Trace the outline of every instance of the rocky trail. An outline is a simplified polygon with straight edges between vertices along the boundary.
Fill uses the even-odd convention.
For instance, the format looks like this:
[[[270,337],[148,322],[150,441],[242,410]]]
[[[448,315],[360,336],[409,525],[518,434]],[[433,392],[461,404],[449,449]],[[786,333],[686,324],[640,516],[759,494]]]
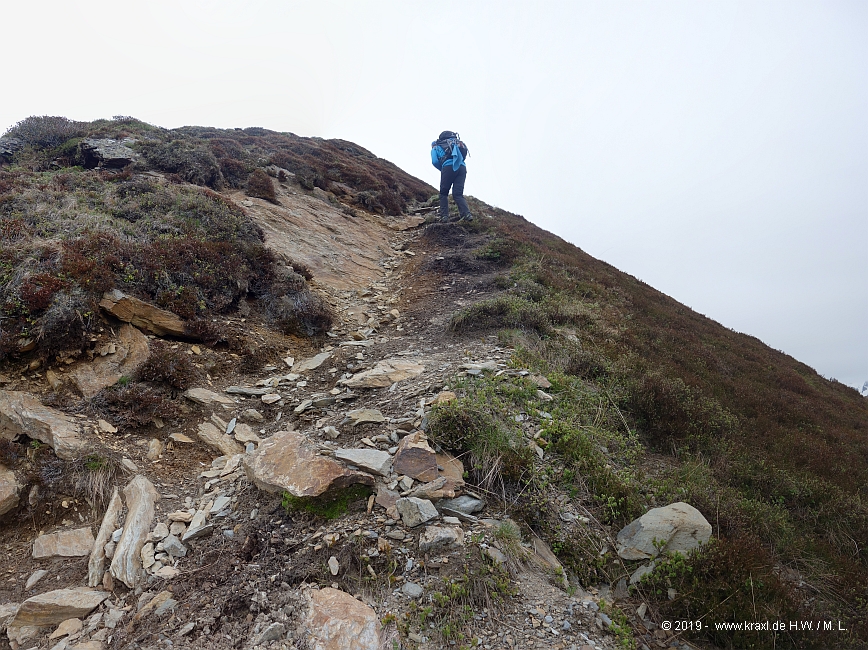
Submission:
[[[549,381],[510,364],[512,353],[493,336],[457,336],[446,331],[450,314],[491,291],[491,279],[471,271],[453,243],[471,236],[456,226],[420,227],[420,217],[392,230],[371,219],[357,234],[343,233],[346,247],[365,230],[377,230],[378,246],[350,256],[329,248],[329,258],[353,260],[358,273],[327,260],[319,262],[318,286],[340,318],[317,349],[298,339],[276,336],[238,314],[226,326],[257,332],[272,361],[243,370],[237,353],[180,340],[167,340],[173,352],[188,356],[204,373],[202,382],[180,395],[185,425],[172,427],[157,418],[143,436],[82,409],[49,407],[38,396],[71,381],[84,395],[94,395],[109,377],[116,381],[142,362],[155,339],[154,314],[106,329],[103,353],[44,371],[32,364],[0,379],[0,431],[7,437],[23,432],[67,458],[86,445],[98,454],[118,459],[121,469],[99,508],[72,497],[45,504],[33,490],[25,494],[13,472],[0,472],[0,497],[5,511],[29,502],[29,520],[5,521],[0,532],[0,621],[10,648],[63,650],[109,648],[284,648],[346,649],[476,647],[491,649],[605,649],[622,647],[604,602],[614,596],[604,584],[588,591],[567,583],[557,558],[542,540],[523,536],[502,510],[500,496],[465,483],[465,459],[453,457],[425,437],[430,407],[456,398],[454,380],[486,374],[524,374],[545,391]],[[294,242],[280,223],[302,213],[284,194],[281,209],[253,198],[243,203],[269,223],[273,246],[315,262],[315,246],[331,246],[328,231],[318,230],[324,242]],[[328,520],[304,509],[304,503],[338,489],[351,496],[345,513]],[[689,647],[648,622],[638,647]],[[583,526],[585,511],[565,495],[561,501],[563,521]],[[307,212],[332,210],[326,201],[303,196]],[[456,625],[435,617],[450,608],[463,614]],[[328,272],[342,280],[329,284]]]

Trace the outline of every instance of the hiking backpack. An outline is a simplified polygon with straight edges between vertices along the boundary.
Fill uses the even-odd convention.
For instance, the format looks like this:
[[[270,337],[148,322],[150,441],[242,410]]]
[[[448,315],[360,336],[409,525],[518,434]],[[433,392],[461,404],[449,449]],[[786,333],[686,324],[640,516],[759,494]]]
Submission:
[[[469,155],[469,151],[465,143],[462,142],[458,133],[445,131],[440,134],[440,138],[432,143],[432,163],[438,170],[442,170],[442,163],[449,159],[453,159],[453,170],[457,171],[463,161]],[[455,162],[457,157],[457,165]],[[442,152],[443,155],[438,155]]]

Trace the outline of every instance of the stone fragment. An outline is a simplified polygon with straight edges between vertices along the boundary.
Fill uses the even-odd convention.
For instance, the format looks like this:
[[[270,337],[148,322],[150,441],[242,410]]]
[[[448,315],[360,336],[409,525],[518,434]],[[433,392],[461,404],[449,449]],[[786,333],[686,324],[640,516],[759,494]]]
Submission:
[[[158,541],[162,540],[169,535],[169,530],[167,525],[163,522],[159,522],[150,533],[150,538],[154,541]]]
[[[100,302],[100,306],[120,320],[146,330],[158,336],[180,336],[185,334],[185,322],[176,315],[135,298],[115,289],[104,294]]]
[[[156,595],[139,608],[138,612],[134,615],[134,620],[141,620],[153,613],[159,616],[162,612],[172,608],[177,602],[172,597],[172,591],[164,590]],[[168,609],[165,605],[169,605]]]
[[[528,378],[539,388],[542,389],[546,389],[551,388],[552,384],[542,375],[532,375]]]
[[[366,423],[378,423],[385,422],[385,417],[378,409],[356,409],[348,412],[346,417],[351,425],[355,426]]]
[[[401,498],[396,501],[395,506],[405,526],[409,527],[413,527],[437,518],[439,514],[434,506],[430,501],[413,497]]]
[[[493,547],[488,547],[484,549],[484,553],[497,565],[501,565],[507,562],[507,558],[505,554],[499,550]]]
[[[363,470],[368,471],[381,476],[388,476],[391,470],[392,458],[387,452],[373,449],[339,449],[334,452],[334,457],[349,464],[354,465]]]
[[[104,433],[117,433],[118,429],[111,424],[107,421],[103,419],[98,419],[97,425],[100,431]]]
[[[155,576],[166,579],[171,579],[178,575],[180,571],[171,566],[162,566],[161,568],[154,572]]]
[[[114,353],[104,356],[96,356],[91,362],[79,363],[69,373],[71,380],[86,399],[91,399],[102,389],[115,384],[124,376],[130,377],[147,361],[149,354],[149,345],[147,337],[138,329],[128,324],[124,324],[119,330],[117,343],[114,347]]]
[[[111,595],[107,592],[80,588],[75,589],[59,589],[32,597],[23,602],[9,625],[11,627],[36,626],[44,627],[58,624],[65,620],[72,618],[81,618],[86,616],[101,603]]]
[[[273,404],[280,401],[282,398],[279,393],[268,393],[261,396],[261,401],[266,404]]]
[[[438,508],[447,508],[451,510],[460,512],[469,515],[482,510],[486,504],[484,500],[474,498],[468,495],[463,495],[453,499],[445,499],[438,502]]]
[[[153,461],[159,459],[163,452],[164,448],[162,441],[153,437],[149,442],[148,447],[147,458]]]
[[[191,522],[193,518],[193,514],[189,512],[185,511],[175,511],[167,515],[167,520],[174,522],[182,522],[187,523]]]
[[[160,495],[150,481],[143,476],[139,475],[132,479],[124,489],[124,497],[127,507],[127,514],[121,537],[114,552],[110,568],[112,576],[131,588],[135,588],[142,577],[141,550],[145,543],[154,515],[156,501],[160,499]]]
[[[17,507],[19,502],[19,493],[22,487],[18,481],[14,472],[0,464],[0,516]]]
[[[264,421],[264,416],[258,411],[254,409],[250,408],[243,411],[240,416],[243,420],[251,421],[260,423]]]
[[[381,639],[381,625],[375,610],[342,591],[330,588],[309,591],[309,606],[305,623],[308,634],[307,641],[312,650],[379,650]]]
[[[307,444],[304,436],[294,431],[280,431],[262,442],[257,450],[245,456],[243,463],[248,476],[260,489],[274,493],[288,492],[296,497],[314,497],[319,496],[333,489],[339,489],[358,483],[373,486],[374,479],[370,475],[349,469],[333,459],[321,455],[313,448]]]
[[[336,427],[332,426],[325,426],[323,429],[323,433],[331,439],[333,440],[337,439],[340,435],[340,431]]]
[[[276,622],[269,625],[259,635],[256,639],[254,644],[259,645],[280,639],[284,637],[286,633],[286,626],[282,623]]]
[[[173,521],[169,527],[170,535],[177,536],[183,535],[187,527],[185,523],[177,521]]]
[[[402,586],[401,591],[407,596],[412,599],[420,598],[424,592],[423,588],[419,585],[413,582],[405,582]]]
[[[95,542],[90,526],[81,529],[66,530],[40,536],[34,541],[32,555],[33,559],[40,559],[57,556],[66,557],[82,557],[90,554]]]
[[[22,434],[52,447],[59,458],[72,461],[84,452],[86,444],[80,428],[75,419],[59,411],[44,405],[34,396],[26,392],[0,390],[0,438],[11,440]]]
[[[194,440],[184,434],[179,432],[169,434],[169,438],[173,441],[178,443],[187,444],[191,444],[195,442]]]
[[[197,429],[197,435],[200,440],[221,453],[222,455],[231,456],[244,453],[244,448],[230,436],[224,433],[210,422],[201,422]]]
[[[236,405],[235,400],[204,388],[191,388],[184,392],[183,396],[196,403],[207,406],[215,404]]]
[[[448,478],[441,476],[432,481],[417,486],[410,490],[407,496],[416,497],[429,500],[434,501],[444,498],[451,498],[455,496],[454,490],[447,487]]]
[[[427,437],[422,432],[417,432],[404,437],[399,444],[398,449],[394,457],[393,466],[395,472],[425,482],[434,480],[438,475],[438,467],[435,453],[428,443]]]
[[[412,361],[397,359],[385,359],[377,363],[374,368],[356,374],[352,377],[338,382],[351,388],[379,388],[388,387],[397,382],[416,377],[422,374],[426,368],[422,365]]]
[[[81,619],[77,618],[71,618],[62,621],[54,631],[48,636],[49,640],[71,635],[81,631],[83,625]]]
[[[622,559],[635,560],[654,558],[660,553],[677,552],[685,553],[707,542],[711,535],[712,527],[698,510],[684,502],[678,502],[659,508],[653,508],[621,530],[617,536],[617,552]]]
[[[261,438],[255,433],[250,425],[241,423],[235,425],[234,434],[235,441],[244,444],[248,442],[253,442],[257,444],[261,443]]]
[[[531,557],[531,559],[554,573],[558,578],[561,584],[564,589],[568,588],[569,584],[563,567],[546,542],[534,535],[532,542],[534,553]]]
[[[419,548],[421,552],[438,552],[463,546],[464,542],[464,532],[460,527],[448,526],[427,526],[420,535],[419,544]]]
[[[382,485],[378,485],[377,494],[375,499],[375,503],[388,510],[389,508],[393,507],[400,496],[398,492],[389,489]]]
[[[293,365],[293,373],[301,373],[318,368],[327,360],[332,356],[332,352],[325,352],[318,354],[311,358],[298,362]]]
[[[461,365],[460,369],[468,372],[468,374],[480,374],[483,372],[495,372],[499,369],[496,361],[489,360],[481,363],[466,363]]]
[[[88,586],[97,587],[103,579],[106,555],[105,547],[116,528],[118,519],[123,507],[122,501],[117,487],[115,487],[102,521],[88,561]]]
[[[629,584],[632,585],[639,583],[645,575],[652,573],[656,565],[654,561],[653,561],[646,565],[642,565],[635,570],[631,575],[629,580]]]
[[[46,570],[39,569],[33,572],[29,577],[25,584],[25,591],[28,591],[48,573]]]
[[[249,397],[258,397],[266,394],[270,392],[270,389],[266,387],[231,386],[225,389],[225,392],[229,394],[237,394]]]
[[[339,562],[335,556],[331,556],[328,561],[328,564],[331,575],[337,576],[339,572]]]
[[[155,555],[154,544],[151,542],[147,542],[142,548],[140,552],[141,562],[144,569],[148,569],[155,564]]]

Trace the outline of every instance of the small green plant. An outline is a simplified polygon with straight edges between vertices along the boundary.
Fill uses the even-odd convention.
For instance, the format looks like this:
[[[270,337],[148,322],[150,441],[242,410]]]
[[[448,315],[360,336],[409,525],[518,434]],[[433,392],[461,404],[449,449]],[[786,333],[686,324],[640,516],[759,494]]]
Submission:
[[[329,494],[314,498],[302,498],[296,497],[288,492],[283,492],[281,505],[287,511],[300,510],[325,519],[336,519],[348,511],[350,503],[363,499],[371,494],[371,490],[366,486],[357,485]]]

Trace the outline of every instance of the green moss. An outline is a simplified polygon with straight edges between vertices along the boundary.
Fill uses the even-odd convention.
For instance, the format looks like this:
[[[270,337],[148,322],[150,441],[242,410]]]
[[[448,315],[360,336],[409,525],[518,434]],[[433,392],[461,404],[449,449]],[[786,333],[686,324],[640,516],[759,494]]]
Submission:
[[[345,514],[348,510],[351,503],[368,497],[372,492],[368,486],[355,485],[345,489],[336,491],[333,493],[314,498],[307,497],[303,498],[296,497],[288,492],[283,492],[281,505],[286,511],[300,510],[328,520],[335,519]]]

